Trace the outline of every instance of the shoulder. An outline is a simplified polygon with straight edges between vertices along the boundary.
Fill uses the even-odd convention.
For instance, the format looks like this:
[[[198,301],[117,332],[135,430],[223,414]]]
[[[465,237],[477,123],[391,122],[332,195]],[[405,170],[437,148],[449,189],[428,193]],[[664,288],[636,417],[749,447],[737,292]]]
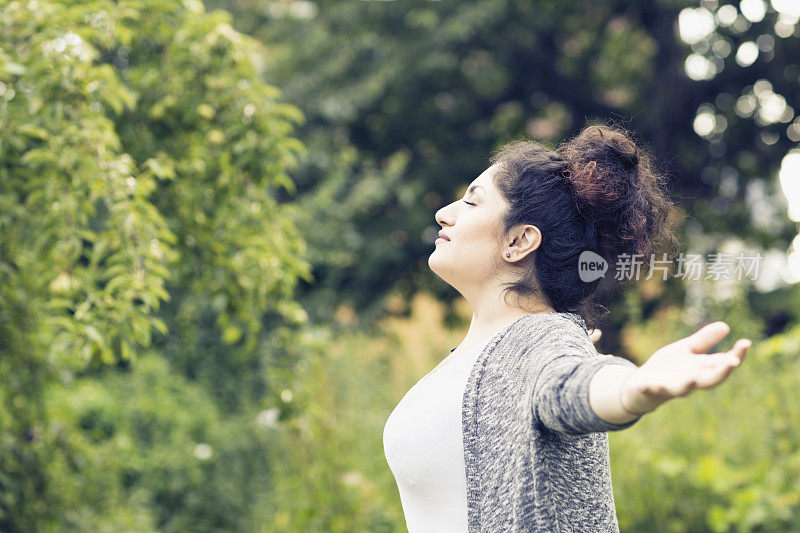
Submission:
[[[573,353],[577,355],[596,355],[596,350],[590,339],[585,322],[581,316],[575,313],[565,312],[554,312],[545,314],[527,315],[519,320],[509,332],[509,343],[530,350],[538,352],[546,352]]]

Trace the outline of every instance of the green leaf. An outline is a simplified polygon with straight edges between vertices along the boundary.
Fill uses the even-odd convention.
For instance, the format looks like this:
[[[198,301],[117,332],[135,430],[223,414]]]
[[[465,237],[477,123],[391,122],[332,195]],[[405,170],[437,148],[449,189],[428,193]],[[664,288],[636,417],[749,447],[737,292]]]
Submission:
[[[17,132],[23,135],[43,140],[47,140],[49,137],[49,133],[44,128],[30,124],[22,124],[17,128]]]
[[[0,64],[0,68],[5,72],[9,74],[16,75],[23,75],[27,72],[27,68],[25,66],[18,63],[10,62],[4,62]]]
[[[243,334],[242,330],[238,327],[234,325],[231,325],[224,328],[222,336],[223,341],[227,344],[233,344],[240,340]]]

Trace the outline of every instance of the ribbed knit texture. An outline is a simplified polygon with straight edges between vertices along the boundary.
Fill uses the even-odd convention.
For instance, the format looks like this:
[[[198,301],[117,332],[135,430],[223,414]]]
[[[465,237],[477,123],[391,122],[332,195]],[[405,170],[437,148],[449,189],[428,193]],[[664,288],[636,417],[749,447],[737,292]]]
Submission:
[[[612,489],[607,431],[627,428],[639,419],[621,425],[606,422],[594,413],[589,403],[588,384],[598,369],[608,364],[636,365],[622,358],[598,354],[589,337],[584,320],[578,314],[554,312],[523,316],[489,342],[479,356],[471,372],[464,392],[462,421],[467,481],[468,524],[470,532],[533,531],[562,532],[619,532]]]

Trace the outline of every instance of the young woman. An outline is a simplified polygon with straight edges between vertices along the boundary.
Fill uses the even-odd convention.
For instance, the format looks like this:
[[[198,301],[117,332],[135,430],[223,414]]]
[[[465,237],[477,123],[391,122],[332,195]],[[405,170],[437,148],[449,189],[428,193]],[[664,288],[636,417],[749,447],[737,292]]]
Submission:
[[[579,258],[584,250],[597,254],[613,266],[622,254],[644,254],[646,264],[659,236],[675,239],[666,223],[670,205],[648,159],[622,129],[601,125],[588,127],[554,151],[530,141],[512,141],[492,157],[491,166],[469,185],[465,197],[438,210],[435,221],[442,227],[429,260],[431,270],[465,296],[474,313],[465,339],[435,368],[412,387],[389,416],[383,434],[386,458],[397,482],[409,532],[526,531],[618,531],[610,474],[607,431],[625,429],[666,401],[721,384],[744,357],[751,341],[740,338],[728,352],[707,354],[730,330],[724,322],[709,323],[692,335],[657,350],[640,368],[623,358],[597,354],[583,318],[595,320],[591,299],[602,277],[585,283],[580,275]]]

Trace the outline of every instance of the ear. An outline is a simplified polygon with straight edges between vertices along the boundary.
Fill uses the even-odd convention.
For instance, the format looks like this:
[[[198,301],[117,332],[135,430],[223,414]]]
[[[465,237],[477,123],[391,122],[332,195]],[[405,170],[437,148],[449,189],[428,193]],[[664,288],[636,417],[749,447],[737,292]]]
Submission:
[[[503,254],[503,258],[510,262],[516,262],[521,260],[540,247],[542,240],[542,235],[538,227],[531,225],[524,225],[516,228],[510,233],[511,243],[504,248]]]

